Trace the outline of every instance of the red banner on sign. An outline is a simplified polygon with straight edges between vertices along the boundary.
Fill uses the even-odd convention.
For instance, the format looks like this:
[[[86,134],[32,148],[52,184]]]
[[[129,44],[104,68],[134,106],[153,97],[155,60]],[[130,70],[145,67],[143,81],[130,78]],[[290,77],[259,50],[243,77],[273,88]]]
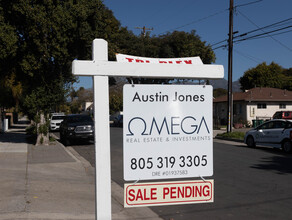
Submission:
[[[124,206],[128,207],[153,206],[168,205],[187,204],[196,203],[205,203],[214,201],[214,181],[212,180],[201,181],[190,181],[168,182],[147,183],[135,184],[125,184],[124,190],[125,198]]]

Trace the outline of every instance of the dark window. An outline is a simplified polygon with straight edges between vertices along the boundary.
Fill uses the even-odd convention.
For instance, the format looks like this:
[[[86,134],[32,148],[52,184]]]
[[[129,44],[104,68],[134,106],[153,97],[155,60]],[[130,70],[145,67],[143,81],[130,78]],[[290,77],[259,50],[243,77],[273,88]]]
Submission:
[[[243,105],[239,104],[239,114],[242,114],[242,106]]]
[[[286,104],[279,104],[279,108],[282,109],[286,109]]]
[[[92,122],[92,120],[90,116],[84,115],[73,115],[75,116],[71,116],[67,118],[67,119],[69,123],[84,122]]]
[[[274,122],[273,128],[285,128],[286,123],[283,121],[276,121],[278,122]]]
[[[269,122],[264,124],[260,127],[258,128],[262,129],[269,129],[273,128],[274,124],[273,122]]]
[[[266,103],[259,103],[258,105],[257,103],[257,108],[260,109],[266,109],[267,107],[266,108]]]
[[[65,116],[52,116],[52,120],[61,120],[65,118]]]

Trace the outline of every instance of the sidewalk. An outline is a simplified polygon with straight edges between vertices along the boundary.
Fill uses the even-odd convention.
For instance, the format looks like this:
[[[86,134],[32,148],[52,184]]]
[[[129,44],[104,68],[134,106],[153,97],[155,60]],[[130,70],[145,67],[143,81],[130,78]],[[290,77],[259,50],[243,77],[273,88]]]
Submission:
[[[76,220],[88,220],[95,219],[95,197],[94,168],[83,158],[70,147],[66,148],[57,141],[48,146],[35,146],[27,143],[23,125],[14,127],[5,133],[0,133],[0,220],[22,220],[26,219],[35,220]],[[116,183],[112,181],[112,219],[143,219],[156,220],[160,219],[155,213],[148,208],[123,208],[123,189]]]

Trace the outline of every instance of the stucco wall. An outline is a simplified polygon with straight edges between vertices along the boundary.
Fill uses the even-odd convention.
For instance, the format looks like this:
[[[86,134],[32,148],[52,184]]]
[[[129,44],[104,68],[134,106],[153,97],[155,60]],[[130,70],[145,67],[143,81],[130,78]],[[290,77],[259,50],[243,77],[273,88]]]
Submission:
[[[292,111],[292,101],[288,103],[278,102],[234,102],[234,109],[233,114],[234,112],[233,122],[236,122],[240,120],[251,122],[249,123],[252,124],[252,120],[259,119],[268,120],[272,118],[273,114],[277,111]],[[224,103],[214,103],[214,108],[213,113],[214,119],[216,119],[221,122],[219,123],[226,122],[227,122],[227,104],[226,102]],[[257,106],[258,103],[264,104],[265,103],[266,104],[266,108],[259,109]],[[279,104],[281,103],[282,104],[286,104],[286,108],[282,109],[281,110]]]
[[[273,114],[277,111],[292,111],[292,103],[283,103],[286,104],[286,108],[282,109],[280,109],[279,104],[281,103],[274,102],[272,103],[266,103],[266,109],[258,109],[257,106],[258,103],[249,103],[246,105],[247,119],[249,121],[251,121],[255,119],[268,119],[272,118]],[[263,104],[265,102],[259,102],[259,103]],[[254,111],[254,115],[253,113]]]

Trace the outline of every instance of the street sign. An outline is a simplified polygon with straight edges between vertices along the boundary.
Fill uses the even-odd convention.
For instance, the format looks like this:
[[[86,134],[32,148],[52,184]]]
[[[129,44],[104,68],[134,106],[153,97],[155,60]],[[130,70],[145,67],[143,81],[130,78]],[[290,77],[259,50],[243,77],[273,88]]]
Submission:
[[[213,176],[213,146],[212,113],[213,91],[212,86],[205,85],[126,85],[125,84],[123,94],[124,100],[123,111],[124,173],[124,180],[135,180],[181,178],[207,176]]]
[[[209,203],[214,201],[214,181],[212,180],[200,181],[202,180],[196,180],[192,181],[165,182],[142,183],[132,184],[124,184],[124,206],[127,207],[157,206],[168,205],[176,205],[198,203]]]

